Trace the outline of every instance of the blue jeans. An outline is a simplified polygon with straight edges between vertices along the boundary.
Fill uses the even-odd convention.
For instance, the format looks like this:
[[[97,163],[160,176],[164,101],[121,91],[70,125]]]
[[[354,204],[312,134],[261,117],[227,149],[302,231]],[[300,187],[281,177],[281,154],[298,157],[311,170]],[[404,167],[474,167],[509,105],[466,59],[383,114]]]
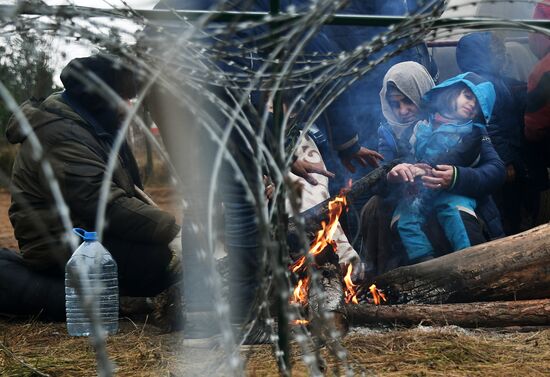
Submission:
[[[468,197],[450,194],[445,192],[441,192],[436,195],[429,195],[421,197],[407,198],[399,203],[394,213],[394,218],[398,217],[397,228],[401,239],[410,260],[417,259],[434,253],[433,247],[422,229],[422,225],[426,222],[426,216],[434,209],[438,220],[442,227],[448,240],[451,244],[453,251],[459,250],[472,246],[465,226],[460,215],[460,210],[474,213],[476,202],[474,199]]]
[[[227,161],[222,162],[219,179],[215,185],[210,181],[213,163],[212,156],[216,155],[218,148],[208,135],[202,135],[200,151],[196,160],[189,162],[200,166],[193,176],[188,176],[189,190],[183,194],[190,207],[184,209],[182,225],[182,236],[184,295],[187,312],[213,311],[216,303],[214,292],[215,287],[212,280],[215,273],[215,260],[208,247],[208,236],[207,232],[208,216],[207,211],[208,193],[213,187],[224,209],[224,243],[226,247],[229,273],[228,281],[231,321],[240,323],[246,318],[252,306],[259,283],[260,262],[262,246],[257,217],[257,208],[252,198],[246,193],[245,185],[250,185],[253,192],[258,191],[254,188],[259,172],[248,150],[243,147],[245,144],[239,135],[234,136],[232,154],[239,165],[239,169],[244,175],[244,182],[238,179],[234,167]],[[223,214],[218,212],[212,215],[214,220]]]

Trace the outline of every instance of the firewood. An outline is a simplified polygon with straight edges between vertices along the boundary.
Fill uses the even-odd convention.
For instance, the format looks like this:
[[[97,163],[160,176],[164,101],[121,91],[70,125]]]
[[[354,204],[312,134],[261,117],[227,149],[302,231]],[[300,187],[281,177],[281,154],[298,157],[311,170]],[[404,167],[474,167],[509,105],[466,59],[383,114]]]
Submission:
[[[550,298],[550,224],[546,224],[525,232],[512,236],[479,245],[456,252],[419,264],[398,268],[383,274],[374,279],[377,287],[381,288],[389,298],[389,303],[397,304],[404,303],[430,304],[487,301]]]
[[[410,304],[400,305],[374,305],[370,304],[350,305],[346,306],[347,317],[351,325],[395,324],[408,326],[421,324],[430,325],[454,325],[471,328],[482,327],[534,326],[550,326],[550,299],[542,299],[540,300],[510,301],[490,302],[481,302],[458,304],[443,304],[421,305]]]
[[[374,193],[378,186],[384,182],[386,175],[397,162],[396,161],[375,169],[362,178],[352,183],[351,187],[346,192],[346,196],[349,203],[353,203],[354,200],[369,193]],[[308,233],[313,233],[319,230],[321,222],[328,220],[328,203],[333,200],[334,200],[335,196],[330,198],[307,210],[300,214],[304,221],[305,231]],[[292,217],[289,220],[288,231],[291,236],[297,232],[296,218]]]
[[[343,279],[338,264],[326,263],[323,265],[315,267],[319,275],[318,286],[310,286],[308,293],[308,305],[307,309],[310,321],[310,327],[313,333],[322,338],[329,338],[330,336],[325,330],[337,330],[342,337],[347,333],[349,327],[348,322],[344,314],[344,294]],[[327,327],[326,324],[329,322],[332,324]]]

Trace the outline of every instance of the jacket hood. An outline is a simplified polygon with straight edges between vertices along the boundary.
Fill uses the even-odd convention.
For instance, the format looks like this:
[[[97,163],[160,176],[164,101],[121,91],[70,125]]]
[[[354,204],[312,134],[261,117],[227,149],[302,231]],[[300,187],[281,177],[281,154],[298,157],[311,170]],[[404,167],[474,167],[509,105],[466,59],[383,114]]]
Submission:
[[[503,67],[506,58],[504,45],[497,52],[491,47],[498,42],[491,32],[479,32],[466,35],[459,40],[456,50],[456,57],[457,63],[462,72],[474,72],[478,74],[482,74],[499,75]]]
[[[383,84],[380,94],[380,99],[382,112],[389,125],[395,130],[395,128],[405,128],[415,123],[416,121],[408,123],[400,123],[395,115],[388,102],[387,98],[388,84],[391,83],[408,98],[420,109],[422,96],[428,91],[433,88],[435,84],[431,76],[428,72],[426,68],[417,62],[408,61],[396,64],[389,69],[384,77]]]
[[[55,93],[42,102],[31,100],[25,102],[19,107],[33,130],[35,130],[47,124],[63,119],[70,119],[80,123],[85,123],[85,121],[64,102],[62,100],[61,93]],[[6,137],[10,143],[15,144],[23,142],[27,138],[28,133],[24,131],[16,117],[13,114],[9,119],[6,131]]]
[[[486,123],[488,124],[493,110],[496,97],[495,89],[492,83],[476,74],[471,72],[467,72],[448,79],[436,86],[423,97],[424,104],[432,101],[434,95],[439,91],[445,88],[461,83],[467,86],[474,94],[479,104]]]
[[[137,95],[139,86],[138,74],[134,73],[122,59],[116,56],[103,53],[82,58],[77,58],[70,61],[62,71],[60,77],[65,89],[64,100],[100,133],[106,132],[112,135],[117,134],[121,120],[118,109],[118,101],[133,98]]]

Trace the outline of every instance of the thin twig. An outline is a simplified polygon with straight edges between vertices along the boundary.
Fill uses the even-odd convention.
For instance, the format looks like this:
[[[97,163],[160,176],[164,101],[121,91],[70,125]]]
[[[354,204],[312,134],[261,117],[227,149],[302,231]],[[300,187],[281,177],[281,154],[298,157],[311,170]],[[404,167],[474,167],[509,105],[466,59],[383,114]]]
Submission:
[[[51,377],[50,375],[39,371],[38,369],[20,359],[9,349],[1,342],[0,343],[0,349],[7,355],[25,367],[33,371],[34,374],[45,377]]]

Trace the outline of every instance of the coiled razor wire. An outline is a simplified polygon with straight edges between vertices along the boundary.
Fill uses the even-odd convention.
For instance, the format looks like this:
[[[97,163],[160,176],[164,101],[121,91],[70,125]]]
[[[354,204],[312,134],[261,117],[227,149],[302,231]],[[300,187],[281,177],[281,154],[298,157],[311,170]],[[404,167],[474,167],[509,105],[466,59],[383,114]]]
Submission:
[[[260,312],[271,327],[275,355],[282,375],[291,375],[291,367],[288,363],[289,345],[277,341],[286,326],[276,321],[277,315],[271,312],[271,291],[279,296],[279,302],[288,302],[291,284],[285,259],[274,258],[273,253],[285,253],[286,241],[273,238],[273,231],[288,214],[280,212],[284,206],[268,204],[263,195],[261,172],[249,182],[228,145],[229,132],[234,129],[249,140],[255,164],[269,171],[275,185],[275,204],[289,200],[299,224],[299,200],[284,177],[289,170],[294,150],[285,150],[285,130],[291,125],[290,114],[298,113],[306,131],[343,92],[378,66],[418,43],[439,39],[451,39],[467,30],[516,30],[548,34],[549,21],[515,20],[488,18],[466,18],[444,19],[440,17],[445,9],[455,11],[480,4],[476,0],[455,5],[440,1],[427,1],[415,14],[399,17],[362,18],[358,15],[341,15],[348,1],[316,0],[301,10],[293,6],[271,14],[266,9],[258,10],[254,1],[240,2],[239,14],[222,0],[208,12],[187,12],[183,10],[147,11],[134,9],[129,5],[100,9],[77,6],[49,6],[42,2],[25,2],[0,6],[0,38],[7,40],[15,34],[38,33],[45,40],[92,46],[120,54],[128,67],[146,79],[134,109],[126,107],[126,115],[110,156],[100,196],[96,229],[100,234],[105,226],[109,187],[119,151],[131,122],[136,123],[152,142],[161,157],[167,162],[171,172],[180,187],[186,186],[173,168],[166,152],[149,131],[136,110],[154,84],[179,98],[182,104],[191,108],[198,124],[207,131],[218,147],[214,168],[209,174],[213,183],[219,180],[222,160],[228,161],[237,173],[237,179],[246,185],[247,198],[256,208],[258,226],[264,239],[263,274],[256,311],[249,314],[253,320]],[[216,292],[217,312],[223,337],[223,352],[218,363],[206,365],[203,372],[211,375],[243,375],[245,366],[230,328],[227,303],[221,293],[224,283],[212,267],[204,281]],[[373,24],[387,28],[350,51],[328,51],[324,53],[304,53],[304,48],[325,24],[357,23],[357,27],[366,27],[369,21]],[[70,215],[39,141],[5,85],[0,82],[0,94],[5,104],[13,112],[32,143],[36,159],[48,180],[71,249],[77,248],[70,231],[72,227]],[[280,90],[292,90],[295,95],[281,119],[276,147],[265,144],[264,137],[268,124],[268,113],[265,109],[251,120],[242,111],[255,91],[267,93],[267,100],[277,103]],[[367,374],[368,370],[353,360],[341,344],[331,321],[326,319],[322,324],[328,350],[341,364],[343,375]],[[305,328],[299,328],[293,336],[301,351],[301,358],[311,375],[322,376],[324,361],[316,342]],[[85,307],[95,325],[92,339],[97,355],[99,376],[112,376],[115,369],[107,354],[104,334],[91,302]],[[214,225],[216,183],[208,189],[208,223],[204,230],[208,238],[205,256],[212,266],[217,230]],[[82,83],[99,88],[108,100],[123,106],[122,99],[91,73],[83,72]],[[205,101],[222,112],[229,121],[222,129],[206,108],[198,106]],[[279,318],[298,319],[300,315],[298,306],[286,304],[278,308],[289,313]],[[210,86],[224,88],[230,95],[231,101],[223,101],[208,90]],[[515,3],[532,9],[536,1],[495,1],[491,3]],[[315,271],[310,271],[313,277],[311,289],[320,290]],[[183,89],[187,87],[205,98],[195,98]],[[307,252],[307,238],[302,234],[302,252]],[[160,54],[154,45],[162,45],[165,50]],[[81,290],[87,283],[81,278],[78,286]]]

